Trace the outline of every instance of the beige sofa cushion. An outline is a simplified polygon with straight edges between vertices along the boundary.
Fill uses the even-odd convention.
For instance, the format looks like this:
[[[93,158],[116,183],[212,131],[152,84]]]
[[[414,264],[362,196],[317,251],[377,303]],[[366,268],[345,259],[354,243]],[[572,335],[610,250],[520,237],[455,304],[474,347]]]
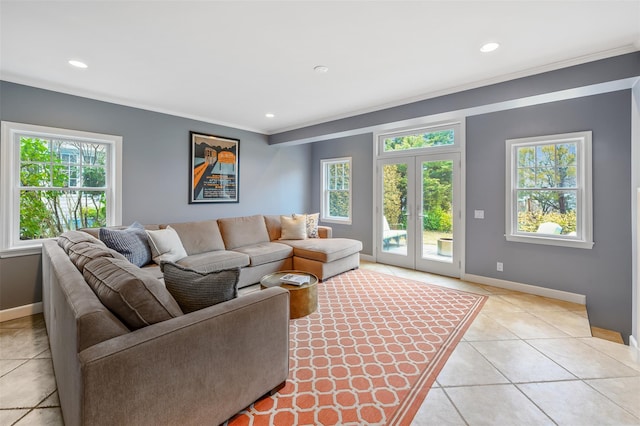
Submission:
[[[192,255],[225,249],[225,245],[216,220],[166,224],[160,225],[161,229],[170,226],[175,230],[180,238],[182,244],[188,255]]]
[[[218,223],[225,247],[228,251],[240,247],[261,243],[269,242],[269,235],[262,215],[256,215],[252,216],[218,219]]]
[[[60,235],[57,239],[58,245],[68,254],[70,248],[74,245],[83,242],[87,242],[92,243],[106,247],[106,245],[95,236],[89,234],[85,232],[76,230],[67,231]]]
[[[293,250],[291,246],[285,244],[281,244],[273,242],[266,242],[248,246],[235,248],[233,251],[248,255],[250,260],[250,266],[255,266],[277,261],[293,256]]]
[[[178,261],[177,263],[183,266],[194,268],[206,267],[212,269],[218,269],[216,270],[227,269],[237,267],[244,267],[249,266],[250,262],[249,256],[245,254],[233,251],[221,250],[223,251],[215,251],[189,256]]]
[[[83,272],[85,265],[92,260],[101,257],[107,257],[124,260],[128,260],[125,257],[116,251],[107,247],[96,239],[97,242],[80,242],[69,247],[68,254],[70,261],[76,266],[80,272]]]
[[[322,262],[331,262],[361,251],[363,247],[361,241],[341,238],[334,238],[328,239],[320,238],[314,239],[296,240],[281,240],[282,243],[292,246],[294,251],[294,256],[315,260]]]
[[[83,276],[103,304],[112,312],[128,327],[133,330],[182,315],[180,308],[171,295],[158,279],[125,260],[102,257],[89,262],[85,265]]]
[[[265,226],[266,225],[270,241],[275,241],[280,239],[281,235],[281,226],[280,215],[264,215]]]

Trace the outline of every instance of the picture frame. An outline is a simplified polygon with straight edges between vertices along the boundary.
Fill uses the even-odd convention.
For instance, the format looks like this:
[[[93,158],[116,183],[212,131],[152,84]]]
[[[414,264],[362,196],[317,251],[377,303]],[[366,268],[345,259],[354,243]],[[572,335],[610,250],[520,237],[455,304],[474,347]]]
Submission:
[[[190,131],[190,156],[189,179],[189,204],[210,203],[239,203],[239,148],[240,140],[237,139]]]

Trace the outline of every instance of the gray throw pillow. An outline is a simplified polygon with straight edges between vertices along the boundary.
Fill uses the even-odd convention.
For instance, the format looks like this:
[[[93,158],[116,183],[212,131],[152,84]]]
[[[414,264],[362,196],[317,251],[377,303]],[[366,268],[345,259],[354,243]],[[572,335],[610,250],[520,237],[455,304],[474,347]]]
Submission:
[[[100,239],[110,248],[117,251],[135,265],[141,267],[151,262],[152,258],[151,251],[144,226],[135,221],[130,227],[121,230],[106,228],[101,228],[99,233]]]
[[[181,316],[182,312],[174,299],[161,282],[150,273],[140,268],[135,266],[125,259],[116,259],[108,257],[99,257],[87,263],[84,268],[83,275],[86,281],[96,294],[102,303],[112,312],[128,327],[133,330],[176,317]]]
[[[162,262],[161,267],[163,271],[165,285],[184,313],[188,313],[208,307],[238,297],[237,285],[241,268],[236,268],[220,270],[196,270],[171,262]]]

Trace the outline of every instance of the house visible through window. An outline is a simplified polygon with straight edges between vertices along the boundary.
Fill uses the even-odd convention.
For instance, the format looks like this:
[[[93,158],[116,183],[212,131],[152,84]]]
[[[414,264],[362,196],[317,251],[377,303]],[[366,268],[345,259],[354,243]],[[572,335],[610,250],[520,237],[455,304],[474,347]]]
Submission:
[[[12,249],[33,246],[40,240],[55,237],[66,231],[86,227],[99,227],[116,223],[120,219],[119,193],[119,159],[121,148],[121,138],[117,136],[102,135],[14,123],[3,122],[2,168],[3,214],[9,219],[3,222],[3,249]]]
[[[326,160],[321,160],[322,176],[322,185],[321,220],[328,222],[351,223],[351,157]]]
[[[507,215],[506,233],[508,241],[516,241],[584,248],[592,248],[591,175],[591,132],[576,133],[530,138],[507,140]]]

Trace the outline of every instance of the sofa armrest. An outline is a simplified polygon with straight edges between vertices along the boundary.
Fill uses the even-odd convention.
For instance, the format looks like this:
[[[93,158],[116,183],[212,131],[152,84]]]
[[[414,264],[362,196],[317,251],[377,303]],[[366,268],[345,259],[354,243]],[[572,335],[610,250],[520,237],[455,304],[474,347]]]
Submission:
[[[332,227],[327,226],[323,226],[319,225],[318,228],[318,236],[321,238],[331,238],[332,236]]]
[[[98,344],[79,353],[84,387],[82,391],[82,423],[94,425],[119,424],[153,425],[164,424],[220,424],[286,380],[289,368],[289,293],[281,288],[275,287],[256,292],[176,318],[152,325]]]

